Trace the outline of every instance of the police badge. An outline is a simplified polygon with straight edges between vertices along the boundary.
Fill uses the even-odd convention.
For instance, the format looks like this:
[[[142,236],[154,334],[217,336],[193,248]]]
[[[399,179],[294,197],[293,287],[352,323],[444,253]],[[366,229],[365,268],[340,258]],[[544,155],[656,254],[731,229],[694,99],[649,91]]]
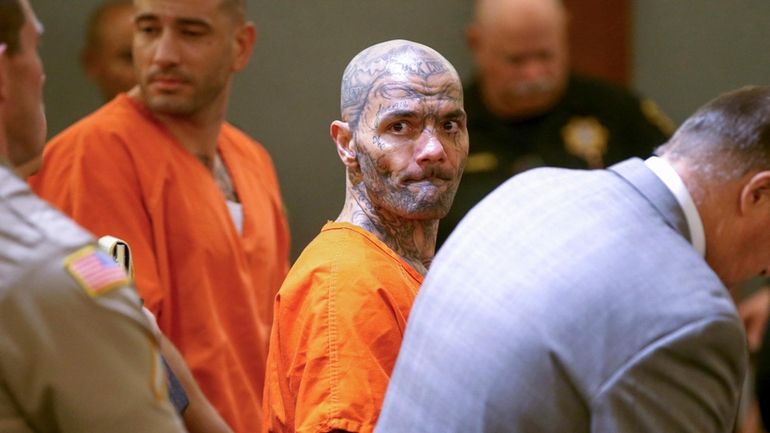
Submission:
[[[609,131],[594,117],[587,117],[575,116],[563,127],[561,132],[565,145],[565,151],[584,160],[589,168],[604,168],[603,155],[606,153],[609,136]]]

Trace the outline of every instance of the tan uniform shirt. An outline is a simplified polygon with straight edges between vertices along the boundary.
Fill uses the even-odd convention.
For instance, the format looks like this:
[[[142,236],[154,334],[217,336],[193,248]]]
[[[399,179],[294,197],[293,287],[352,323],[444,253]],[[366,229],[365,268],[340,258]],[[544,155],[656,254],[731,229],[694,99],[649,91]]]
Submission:
[[[0,433],[50,432],[185,432],[167,397],[165,377],[160,360],[157,338],[141,310],[137,294],[126,282],[125,274],[116,273],[96,248],[94,239],[84,230],[34,196],[27,186],[6,167],[0,164]]]

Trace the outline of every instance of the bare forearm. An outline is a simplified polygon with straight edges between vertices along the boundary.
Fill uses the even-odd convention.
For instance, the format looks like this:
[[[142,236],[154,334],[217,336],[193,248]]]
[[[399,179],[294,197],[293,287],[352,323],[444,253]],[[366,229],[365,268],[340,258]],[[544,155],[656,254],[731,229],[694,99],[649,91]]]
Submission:
[[[180,353],[165,336],[161,336],[161,351],[170,367],[179,380],[188,396],[189,405],[182,415],[185,426],[190,433],[232,433],[232,430],[207,399],[198,385]]]

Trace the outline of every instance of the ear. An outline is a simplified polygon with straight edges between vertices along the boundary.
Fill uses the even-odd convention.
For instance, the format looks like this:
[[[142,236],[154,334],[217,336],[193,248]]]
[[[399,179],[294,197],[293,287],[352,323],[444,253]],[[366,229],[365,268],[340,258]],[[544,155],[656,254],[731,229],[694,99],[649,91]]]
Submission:
[[[760,171],[749,178],[742,187],[740,197],[740,209],[742,214],[748,214],[755,211],[767,212],[770,215],[770,171]]]
[[[330,125],[330,134],[336,145],[337,151],[340,158],[344,165],[349,168],[356,167],[358,164],[356,152],[353,145],[353,139],[349,124],[345,122],[337,120]]]
[[[233,68],[235,72],[243,70],[246,66],[250,58],[257,38],[257,34],[254,22],[248,21],[240,25],[236,32],[235,36],[236,52]]]

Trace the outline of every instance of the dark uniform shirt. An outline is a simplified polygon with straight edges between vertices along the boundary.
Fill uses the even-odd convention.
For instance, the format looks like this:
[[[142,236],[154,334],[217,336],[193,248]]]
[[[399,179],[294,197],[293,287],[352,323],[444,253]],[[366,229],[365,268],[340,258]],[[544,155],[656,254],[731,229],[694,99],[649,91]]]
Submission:
[[[476,81],[465,87],[464,103],[468,118],[470,149],[467,164],[451,210],[439,225],[439,244],[443,242],[464,215],[487,194],[515,174],[539,166],[550,166],[570,168],[601,168],[634,156],[643,157],[651,155],[654,148],[666,141],[672,129],[670,121],[660,113],[652,101],[641,99],[623,88],[601,81],[573,75],[569,80],[564,97],[551,111],[535,117],[517,120],[508,120],[495,117],[482,103],[479,86]]]

